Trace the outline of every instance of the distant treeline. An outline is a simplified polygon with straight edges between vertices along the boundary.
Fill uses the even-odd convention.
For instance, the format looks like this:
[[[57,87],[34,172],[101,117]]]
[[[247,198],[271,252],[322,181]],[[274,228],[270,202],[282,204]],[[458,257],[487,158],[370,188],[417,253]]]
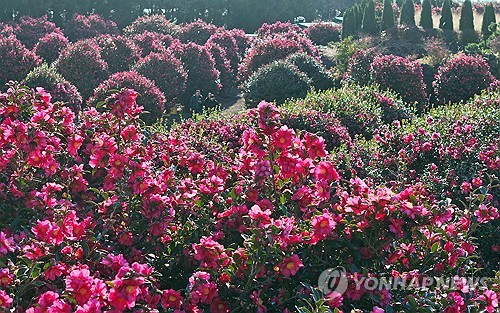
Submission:
[[[192,21],[199,18],[211,23],[222,26],[242,28],[253,33],[264,22],[270,23],[280,20],[284,21],[288,20],[292,21],[296,16],[303,16],[309,21],[317,18],[328,19],[335,17],[335,10],[341,10],[352,5],[357,0],[0,0],[0,21],[16,20],[25,15],[36,17],[48,15],[49,19],[60,26],[67,20],[71,18],[75,13],[84,14],[96,13],[106,18],[114,20],[120,26],[125,26],[143,14],[159,13],[164,14],[167,18],[180,23]]]

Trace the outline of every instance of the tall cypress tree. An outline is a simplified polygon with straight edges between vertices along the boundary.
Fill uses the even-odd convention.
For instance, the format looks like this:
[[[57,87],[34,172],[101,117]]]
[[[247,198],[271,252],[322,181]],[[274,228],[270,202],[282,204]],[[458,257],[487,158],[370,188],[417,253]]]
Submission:
[[[492,32],[493,31],[489,30],[489,26],[493,23],[494,24],[496,24],[496,18],[495,11],[491,2],[489,4],[485,6],[481,30],[483,35],[483,38],[486,39],[490,36],[491,36]]]
[[[353,22],[354,14],[352,8],[350,8],[345,11],[342,22],[342,30],[341,37],[344,39],[350,36],[354,35],[354,26]]]
[[[462,6],[460,19],[459,26],[460,31],[465,31],[474,30],[474,25],[473,16],[472,5],[470,0],[465,0]]]
[[[394,27],[394,14],[392,6],[392,1],[390,0],[384,0],[384,4],[382,16],[381,27],[380,27],[382,31],[389,29],[393,27]]]
[[[432,8],[430,0],[423,0],[421,13],[420,22],[420,26],[425,29],[432,29],[433,27],[432,12]]]
[[[450,0],[444,0],[441,12],[441,16],[440,21],[439,28],[443,30],[453,30],[453,18],[451,8]]]
[[[369,1],[364,11],[362,25],[362,32],[368,34],[373,34],[373,35],[378,33],[378,29],[376,19],[375,6],[373,0]]]
[[[413,0],[405,0],[401,9],[400,25],[404,25],[411,26],[416,26],[415,19],[415,15],[414,4]]]

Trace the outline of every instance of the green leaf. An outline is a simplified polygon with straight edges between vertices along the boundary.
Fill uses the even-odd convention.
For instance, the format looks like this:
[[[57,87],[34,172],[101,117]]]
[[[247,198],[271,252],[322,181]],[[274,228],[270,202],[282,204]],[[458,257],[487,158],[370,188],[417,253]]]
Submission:
[[[435,253],[438,249],[439,248],[439,244],[440,243],[436,242],[432,245],[431,249],[431,253]]]

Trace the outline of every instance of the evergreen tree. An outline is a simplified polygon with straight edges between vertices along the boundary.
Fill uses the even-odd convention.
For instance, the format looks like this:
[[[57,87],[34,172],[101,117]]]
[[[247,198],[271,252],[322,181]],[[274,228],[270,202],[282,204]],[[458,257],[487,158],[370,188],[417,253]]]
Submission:
[[[396,3],[400,9],[403,5],[403,0],[396,0]]]
[[[441,12],[441,16],[439,26],[440,29],[445,30],[453,30],[453,18],[451,8],[450,0],[444,0]]]
[[[413,0],[405,0],[401,9],[400,25],[404,25],[411,26],[416,26],[415,19],[415,15],[414,4]]]
[[[381,30],[383,31],[391,28],[394,27],[394,14],[392,6],[392,1],[390,0],[384,0],[384,4],[382,16],[381,26]]]
[[[376,20],[375,7],[374,2],[370,1],[365,8],[363,16],[362,27],[362,32],[368,34],[373,34],[373,35],[378,33],[378,28]]]
[[[492,32],[493,31],[489,30],[489,26],[493,23],[494,24],[496,24],[496,18],[495,11],[491,2],[485,6],[481,30],[483,35],[483,38],[486,39],[491,36]]]
[[[460,19],[459,26],[460,31],[467,31],[474,30],[474,25],[473,16],[472,5],[470,0],[465,0],[462,6]]]
[[[354,35],[354,13],[351,7],[345,11],[342,22],[342,28],[341,37],[344,39],[350,36]]]
[[[420,26],[425,29],[433,29],[432,8],[430,0],[423,0],[420,21]]]

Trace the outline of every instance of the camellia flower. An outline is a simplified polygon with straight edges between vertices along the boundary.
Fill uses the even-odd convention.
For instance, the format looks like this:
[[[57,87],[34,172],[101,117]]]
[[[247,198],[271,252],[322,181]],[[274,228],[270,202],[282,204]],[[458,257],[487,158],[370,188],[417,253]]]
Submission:
[[[172,289],[168,289],[170,290],[164,290],[162,295],[161,302],[163,307],[169,309],[179,309],[181,305],[182,297],[180,293]]]
[[[303,265],[303,264],[298,255],[295,254],[290,257],[286,258],[285,258],[280,266],[280,270],[282,274],[286,277],[294,276]]]
[[[295,133],[293,129],[289,129],[286,125],[284,126],[283,126],[278,130],[274,133],[273,133],[271,137],[272,141],[272,144],[276,147],[284,150],[285,149],[289,148],[292,144],[292,143]]]
[[[0,291],[0,307],[7,308],[11,306],[13,302],[13,300],[5,291],[1,290]]]
[[[312,226],[314,230],[314,235],[318,236],[320,238],[324,238],[330,234],[336,226],[336,222],[335,222],[333,217],[330,213],[325,210],[322,215],[317,215],[312,218],[311,221]]]
[[[10,272],[8,268],[4,268],[0,270],[0,285],[4,286],[8,286],[12,281],[14,277]]]
[[[485,306],[486,310],[488,313],[492,313],[496,311],[499,307],[498,296],[496,292],[488,289],[483,291],[482,295],[479,296],[475,299],[485,302]]]
[[[325,180],[329,182],[334,180],[336,181],[340,179],[340,177],[336,170],[334,168],[332,163],[330,162],[322,161],[316,166],[315,171],[315,176],[317,180]]]
[[[0,233],[0,254],[6,254],[10,252],[14,252],[15,250],[14,244],[14,240],[12,237],[8,237],[3,231],[1,232]]]
[[[479,208],[474,213],[474,214],[477,218],[479,223],[486,223],[493,220],[498,219],[499,217],[498,209],[494,207],[492,207],[488,208],[485,204],[480,204]]]
[[[65,278],[66,286],[66,290],[72,293],[73,296],[79,305],[85,304],[89,299],[92,294],[92,290],[93,279],[90,275],[90,271],[85,268],[80,269],[76,269],[70,272],[69,276]]]

